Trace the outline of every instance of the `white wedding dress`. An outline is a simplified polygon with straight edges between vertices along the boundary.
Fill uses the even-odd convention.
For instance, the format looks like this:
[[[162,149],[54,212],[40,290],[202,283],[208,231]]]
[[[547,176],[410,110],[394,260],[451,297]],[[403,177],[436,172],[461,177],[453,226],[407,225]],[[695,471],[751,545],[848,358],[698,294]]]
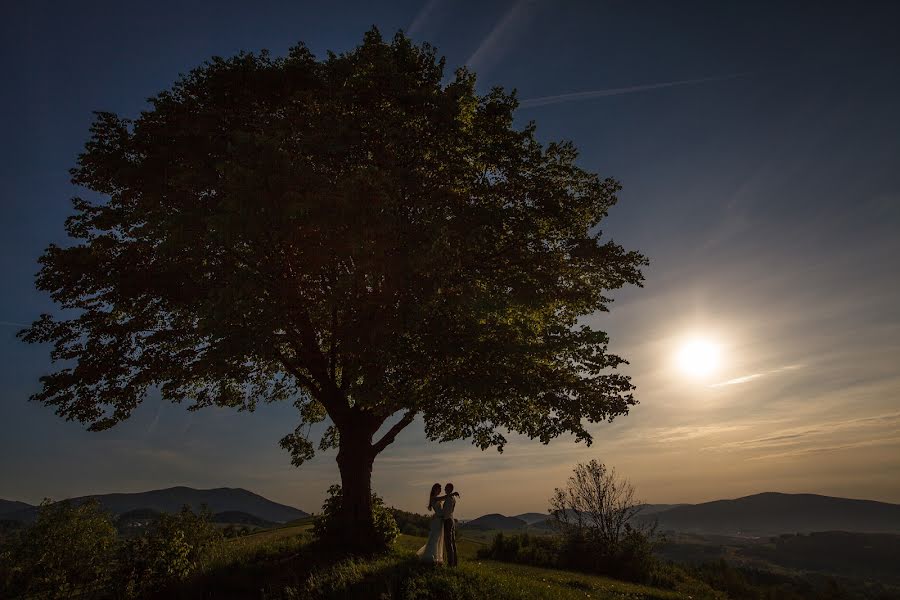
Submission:
[[[429,508],[434,512],[430,522],[429,532],[429,536],[425,545],[416,552],[420,561],[433,564],[443,564],[443,538],[444,524],[443,503],[439,500],[433,499]]]

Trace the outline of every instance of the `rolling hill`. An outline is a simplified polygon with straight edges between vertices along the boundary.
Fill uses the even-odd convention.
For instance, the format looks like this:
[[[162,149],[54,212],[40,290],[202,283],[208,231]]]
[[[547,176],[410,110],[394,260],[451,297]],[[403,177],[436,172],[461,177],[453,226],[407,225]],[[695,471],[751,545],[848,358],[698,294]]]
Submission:
[[[77,503],[92,499],[98,500],[103,508],[116,515],[139,509],[147,509],[159,512],[175,512],[187,505],[197,510],[204,504],[214,513],[233,511],[244,513],[262,520],[280,523],[308,516],[308,513],[290,506],[277,503],[244,489],[238,488],[220,488],[203,490],[180,486],[165,489],[136,493],[119,493],[71,498],[72,502]],[[29,522],[36,518],[37,508],[30,507],[3,515],[6,519],[14,519]]]
[[[841,498],[810,494],[790,494],[767,492],[735,499],[719,500],[697,504],[645,504],[637,518],[643,521],[657,521],[660,531],[671,531],[709,535],[742,536],[766,536],[787,533],[805,533],[831,531],[870,533],[900,533],[900,505],[874,501]],[[512,517],[494,513],[471,520],[461,527],[476,529],[518,530],[528,527],[543,528],[550,515],[539,513],[525,513]]]
[[[546,521],[552,517],[546,513],[539,513],[533,512],[531,513],[526,513],[518,515],[514,517],[523,521],[529,526],[542,523]]]
[[[476,518],[460,526],[460,529],[500,530],[516,530],[524,528],[528,525],[524,520],[514,517],[505,516],[501,514],[493,513]]]
[[[775,535],[783,533],[806,533],[820,531],[840,531],[874,533],[900,533],[900,505],[866,500],[847,499],[810,494],[788,494],[768,492],[730,500],[720,500],[698,504],[678,506],[646,516],[656,519],[660,529],[691,533],[733,535]]]
[[[7,518],[7,515],[35,508],[34,506],[23,502],[6,500],[0,499],[0,518]]]

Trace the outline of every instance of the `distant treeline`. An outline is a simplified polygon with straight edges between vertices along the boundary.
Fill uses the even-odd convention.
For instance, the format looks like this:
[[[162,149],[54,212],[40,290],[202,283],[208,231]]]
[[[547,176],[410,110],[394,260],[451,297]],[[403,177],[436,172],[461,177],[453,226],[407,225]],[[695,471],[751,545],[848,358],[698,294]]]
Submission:
[[[394,508],[390,508],[391,512],[401,533],[416,536],[428,537],[431,517]]]

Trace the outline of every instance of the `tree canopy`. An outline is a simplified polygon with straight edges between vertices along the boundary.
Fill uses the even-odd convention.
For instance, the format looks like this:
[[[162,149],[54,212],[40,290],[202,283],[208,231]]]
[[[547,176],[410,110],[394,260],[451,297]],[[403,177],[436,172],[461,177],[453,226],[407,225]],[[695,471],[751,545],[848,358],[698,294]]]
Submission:
[[[504,446],[508,431],[544,441],[568,433],[590,444],[588,423],[614,419],[635,403],[629,378],[614,370],[625,361],[608,350],[606,333],[579,324],[579,317],[608,309],[610,290],[641,282],[645,257],[602,238],[597,226],[615,203],[619,184],[578,167],[572,143],[539,143],[533,125],[514,127],[515,94],[496,88],[479,95],[473,74],[462,68],[445,81],[443,61],[429,45],[417,46],[400,32],[388,43],[373,28],[356,49],[319,60],[301,43],[277,59],[264,52],[211,59],[150,99],[148,108],[133,120],[107,112],[97,112],[88,143],[71,172],[73,183],[93,193],[90,199],[76,198],[65,227],[72,244],[47,247],[36,282],[70,317],[43,316],[20,334],[28,342],[51,343],[57,370],[45,376],[34,399],[54,408],[59,415],[101,431],[127,418],[152,389],[169,401],[252,410],[260,402],[293,401],[298,410],[298,428],[282,440],[297,465],[315,454],[309,424],[330,420],[319,445],[373,458],[419,415],[431,440],[469,438],[481,448]],[[378,440],[374,436],[394,414],[400,417]]]

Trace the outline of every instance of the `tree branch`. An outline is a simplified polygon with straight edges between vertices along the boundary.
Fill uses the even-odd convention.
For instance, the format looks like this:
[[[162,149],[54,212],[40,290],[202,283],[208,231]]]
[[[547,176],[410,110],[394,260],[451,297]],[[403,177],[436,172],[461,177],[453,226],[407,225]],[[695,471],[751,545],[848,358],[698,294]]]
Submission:
[[[413,421],[417,413],[417,410],[409,410],[402,418],[389,429],[379,441],[375,443],[372,447],[376,454],[382,451],[395,440],[396,436],[407,426]]]
[[[312,379],[308,377],[299,369],[280,351],[276,349],[276,353],[277,353],[283,366],[299,381],[309,389],[317,400],[322,401],[322,394],[321,390]]]

